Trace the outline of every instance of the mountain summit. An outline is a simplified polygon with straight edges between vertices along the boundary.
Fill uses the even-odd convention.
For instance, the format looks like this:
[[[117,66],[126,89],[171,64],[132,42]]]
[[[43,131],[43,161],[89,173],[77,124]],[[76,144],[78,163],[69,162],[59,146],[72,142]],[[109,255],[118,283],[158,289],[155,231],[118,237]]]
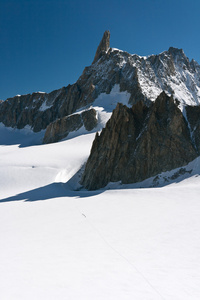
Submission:
[[[100,59],[102,55],[108,51],[110,47],[110,33],[107,29],[107,31],[105,31],[102,39],[97,49],[94,59],[93,64]]]

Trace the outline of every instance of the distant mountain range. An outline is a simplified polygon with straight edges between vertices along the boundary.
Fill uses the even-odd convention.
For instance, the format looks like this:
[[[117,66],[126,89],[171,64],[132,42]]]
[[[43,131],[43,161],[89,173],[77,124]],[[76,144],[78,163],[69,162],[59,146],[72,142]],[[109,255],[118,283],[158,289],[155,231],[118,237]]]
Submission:
[[[142,57],[136,54],[132,55],[126,52],[110,47],[110,32],[106,31],[98,47],[92,64],[84,69],[83,73],[76,83],[52,92],[48,94],[39,92],[22,96],[18,95],[0,103],[0,120],[5,126],[20,129],[29,126],[35,133],[45,129],[43,143],[49,143],[56,142],[66,137],[72,132],[78,135],[87,132],[100,131],[104,128],[100,135],[96,136],[81,182],[84,187],[91,189],[97,189],[105,186],[111,181],[120,181],[124,183],[137,182],[162,172],[186,165],[200,154],[200,65],[194,60],[189,61],[182,49],[177,49],[172,47],[158,55],[153,55]],[[123,104],[117,106],[118,102]]]

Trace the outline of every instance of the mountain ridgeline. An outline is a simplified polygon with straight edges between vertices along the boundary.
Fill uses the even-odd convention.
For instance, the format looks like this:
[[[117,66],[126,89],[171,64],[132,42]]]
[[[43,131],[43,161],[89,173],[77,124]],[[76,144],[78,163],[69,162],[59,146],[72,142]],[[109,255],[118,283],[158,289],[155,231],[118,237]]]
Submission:
[[[90,66],[85,68],[82,74],[76,83],[52,92],[50,94],[37,92],[32,94],[12,97],[0,103],[0,121],[6,126],[21,129],[28,125],[36,132],[47,128],[48,125],[57,120],[75,113],[78,109],[82,108],[89,109],[97,97],[103,93],[109,94],[115,85],[119,85],[121,91],[127,91],[130,95],[129,103],[132,105],[141,100],[145,103],[155,100],[162,91],[174,96],[183,105],[198,105],[200,102],[200,66],[194,60],[190,61],[185,55],[183,51],[172,47],[158,55],[153,55],[146,57],[141,57],[136,54],[132,55],[128,53],[114,48],[110,48],[110,33],[106,30],[98,48],[93,62]]]
[[[97,189],[105,186],[111,181],[121,181],[125,183],[138,182],[162,172],[185,165],[200,154],[200,66],[196,61],[188,59],[182,49],[171,48],[159,54],[143,57],[110,47],[110,32],[106,30],[98,47],[92,63],[89,67],[86,67],[76,83],[52,92],[48,94],[39,92],[26,95],[19,95],[0,102],[0,120],[5,126],[20,129],[29,126],[34,132],[45,131],[43,142],[48,143],[56,142],[67,137],[69,133],[82,128],[87,132],[101,130],[101,135],[97,133],[80,183],[87,189]],[[102,122],[102,118],[97,107],[105,105],[96,101],[104,95],[112,95],[117,85],[119,89],[118,94],[128,93],[128,106],[118,104],[106,126]]]

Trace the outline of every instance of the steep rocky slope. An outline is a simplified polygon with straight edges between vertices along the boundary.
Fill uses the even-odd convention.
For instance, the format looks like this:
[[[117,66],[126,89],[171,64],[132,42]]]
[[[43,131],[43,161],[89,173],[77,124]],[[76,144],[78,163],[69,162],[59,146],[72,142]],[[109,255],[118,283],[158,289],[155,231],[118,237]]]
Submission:
[[[53,122],[48,125],[45,134],[43,141],[45,143],[51,143],[56,142],[68,136],[69,133],[77,130],[84,126],[85,130],[90,131],[96,127],[97,125],[97,114],[95,110],[96,109],[89,109],[79,114],[75,114],[68,116],[64,117]]]
[[[141,101],[136,104],[131,108],[118,104],[106,126],[102,131],[100,135],[96,134],[88,161],[87,162],[81,183],[85,188],[92,190],[104,187],[110,182],[122,181],[122,183],[133,183],[138,182],[162,172],[171,170],[185,165],[191,161],[199,155],[199,139],[197,141],[191,137],[189,127],[193,129],[193,124],[187,124],[186,120],[172,97],[168,97],[163,91],[156,100],[148,106]],[[196,113],[198,115],[197,119],[200,119],[200,112],[198,107]],[[188,119],[190,119],[191,115],[190,108],[188,111]]]
[[[181,109],[186,105],[199,105],[200,101],[200,66],[194,60],[190,61],[181,49],[172,48],[172,47],[158,55],[151,55],[147,57],[142,57],[135,54],[132,55],[128,53],[114,48],[110,48],[110,33],[106,30],[98,48],[93,62],[90,66],[85,68],[82,74],[76,83],[52,92],[48,94],[44,93],[34,93],[31,95],[16,96],[0,103],[0,122],[9,127],[18,128],[22,128],[28,125],[36,132],[46,128],[51,123],[57,120],[75,113],[79,108],[89,109],[102,93],[110,94],[114,86],[118,85],[121,92],[126,92],[130,94],[129,103],[132,105],[141,100],[147,104],[155,100],[160,93],[164,91],[169,95],[173,94],[175,98],[179,100]]]

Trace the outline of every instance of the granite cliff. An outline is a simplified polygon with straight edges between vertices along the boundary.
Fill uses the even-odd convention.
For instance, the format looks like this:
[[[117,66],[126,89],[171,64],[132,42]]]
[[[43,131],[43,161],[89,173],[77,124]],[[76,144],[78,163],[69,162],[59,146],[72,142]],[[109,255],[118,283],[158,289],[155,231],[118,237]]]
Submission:
[[[110,182],[134,183],[142,181],[157,174],[177,168],[186,165],[200,154],[199,131],[199,126],[194,129],[193,122],[187,122],[174,99],[162,92],[155,101],[148,106],[141,101],[138,102],[131,108],[118,104],[106,126],[102,131],[100,135],[97,133],[80,183],[86,188],[90,190],[94,190],[104,187]],[[200,114],[199,107],[190,107],[187,111],[189,120],[192,120],[191,115],[195,112],[196,118],[200,120]],[[190,128],[194,130],[191,136]]]

